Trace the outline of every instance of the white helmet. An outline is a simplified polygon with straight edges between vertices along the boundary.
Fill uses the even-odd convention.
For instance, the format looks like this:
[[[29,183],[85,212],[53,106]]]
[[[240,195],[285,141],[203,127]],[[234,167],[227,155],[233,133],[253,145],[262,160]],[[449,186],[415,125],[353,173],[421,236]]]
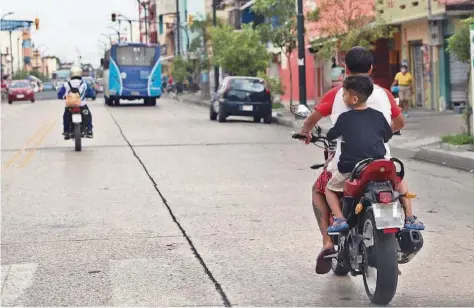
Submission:
[[[82,69],[79,67],[75,66],[70,69],[70,74],[71,78],[76,77],[82,77]]]

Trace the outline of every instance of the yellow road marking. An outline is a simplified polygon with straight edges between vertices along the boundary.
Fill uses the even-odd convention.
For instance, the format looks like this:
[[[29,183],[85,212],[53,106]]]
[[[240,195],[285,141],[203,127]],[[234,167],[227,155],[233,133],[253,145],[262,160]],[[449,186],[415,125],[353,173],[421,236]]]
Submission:
[[[57,121],[54,121],[48,128],[44,134],[39,138],[33,146],[34,147],[30,150],[21,164],[19,168],[22,168],[27,165],[36,152],[38,146],[42,143],[46,136],[50,133],[52,129],[55,125]]]
[[[27,141],[22,148],[15,153],[13,157],[2,166],[2,169],[7,169],[12,166],[15,161],[19,158],[28,147],[47,127],[46,124],[49,122],[45,122],[40,125],[40,126],[34,133]]]

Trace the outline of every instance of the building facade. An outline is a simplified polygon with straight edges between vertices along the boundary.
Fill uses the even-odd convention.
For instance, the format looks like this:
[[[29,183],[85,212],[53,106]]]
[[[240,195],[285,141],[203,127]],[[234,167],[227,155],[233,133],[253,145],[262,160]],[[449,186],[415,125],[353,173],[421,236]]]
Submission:
[[[418,1],[404,0],[390,0],[386,1],[377,1],[376,8],[378,15],[390,24],[399,27],[399,38],[393,48],[399,53],[397,60],[399,64],[407,64],[414,78],[414,86],[413,105],[435,110],[449,109],[466,103],[465,91],[468,77],[469,64],[458,61],[455,56],[446,52],[446,39],[453,35],[460,25],[461,20],[474,13],[474,1],[466,0],[422,0]]]

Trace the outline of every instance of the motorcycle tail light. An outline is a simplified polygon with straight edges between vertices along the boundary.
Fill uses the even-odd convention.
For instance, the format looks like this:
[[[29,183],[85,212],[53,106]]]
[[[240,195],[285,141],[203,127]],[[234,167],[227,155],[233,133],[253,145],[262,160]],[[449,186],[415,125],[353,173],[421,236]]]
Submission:
[[[75,113],[79,113],[80,112],[80,108],[78,107],[74,107],[70,109],[71,111],[71,112]]]
[[[378,195],[378,201],[382,203],[387,204],[393,201],[392,193],[390,192],[380,192]]]
[[[388,229],[384,229],[383,232],[385,234],[391,234],[396,233],[400,230],[397,228],[386,228]]]

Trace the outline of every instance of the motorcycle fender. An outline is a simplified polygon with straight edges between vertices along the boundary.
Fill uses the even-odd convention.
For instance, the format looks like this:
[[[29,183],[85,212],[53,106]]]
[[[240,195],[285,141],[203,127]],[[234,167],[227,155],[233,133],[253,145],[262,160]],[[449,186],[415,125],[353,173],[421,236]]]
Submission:
[[[397,228],[402,229],[404,226],[404,212],[401,204],[398,200],[394,202],[386,203],[373,203],[371,206],[374,216],[375,221],[376,229],[380,230],[392,228]]]
[[[79,114],[72,114],[72,122],[75,123],[81,123],[82,121],[82,116],[79,112]]]

